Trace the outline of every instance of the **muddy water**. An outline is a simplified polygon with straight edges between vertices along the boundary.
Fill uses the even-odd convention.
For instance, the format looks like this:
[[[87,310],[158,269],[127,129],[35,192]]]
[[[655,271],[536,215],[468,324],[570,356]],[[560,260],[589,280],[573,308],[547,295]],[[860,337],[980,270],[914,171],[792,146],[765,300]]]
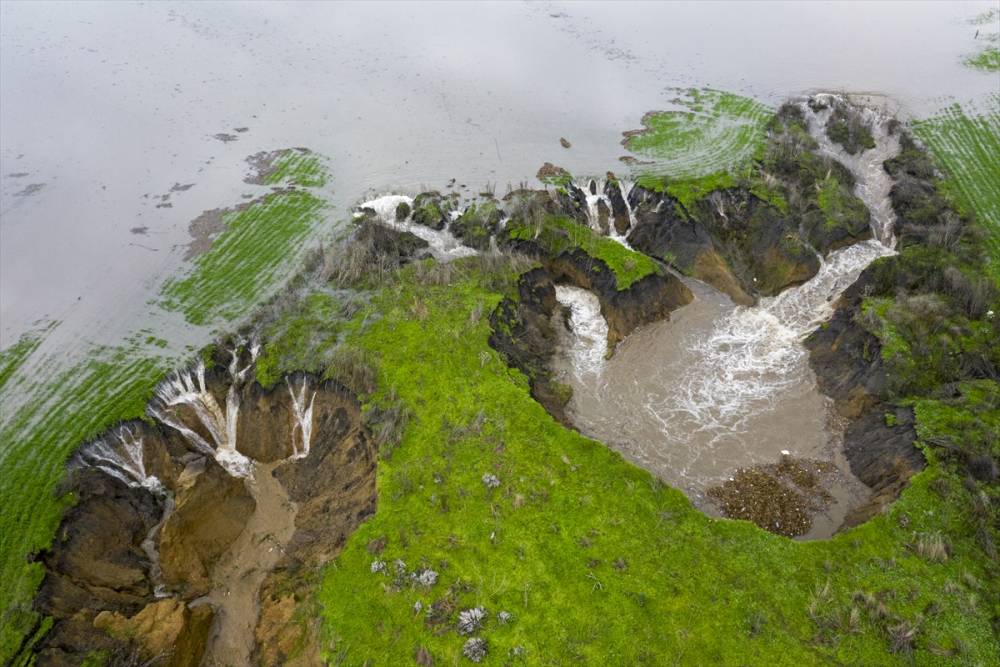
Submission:
[[[257,504],[243,531],[221,558],[212,573],[213,588],[208,595],[198,601],[211,603],[216,609],[217,619],[206,649],[204,664],[215,665],[250,665],[255,642],[254,632],[259,615],[259,594],[262,583],[284,554],[284,548],[292,537],[297,507],[280,483],[270,474],[278,464],[261,464],[257,463],[253,476],[246,481]]]
[[[686,280],[695,296],[694,302],[674,313],[670,321],[652,324],[631,335],[608,361],[603,356],[607,330],[595,296],[582,289],[561,286],[556,297],[571,310],[571,332],[563,331],[556,367],[575,392],[568,410],[572,420],[585,433],[609,444],[640,465],[687,492],[696,505],[709,512],[715,511],[705,491],[729,478],[739,468],[777,462],[782,455],[833,462],[837,473],[824,484],[835,500],[815,519],[806,539],[831,536],[849,511],[865,499],[868,489],[851,474],[842,451],[842,427],[833,417],[830,400],[819,393],[802,340],[832,313],[833,303],[870,262],[893,252],[895,216],[889,200],[891,181],[882,164],[899,152],[898,137],[889,133],[890,118],[881,108],[859,108],[875,139],[875,147],[850,157],[824,135],[829,108],[815,112],[802,101],[810,131],[824,153],[842,162],[856,178],[855,193],[869,209],[874,239],[829,253],[812,279],[749,307],[737,307],[725,296],[698,281]],[[828,103],[834,96],[820,95]]]
[[[559,286],[558,299],[571,307],[572,332],[561,333],[562,353],[557,356],[556,367],[561,379],[575,390],[568,413],[584,434],[602,441],[673,486],[682,489],[700,509],[717,516],[715,506],[705,495],[707,489],[730,478],[737,468],[776,462],[785,450],[796,457],[833,461],[838,471],[828,486],[835,499],[824,515],[817,516],[806,539],[831,536],[849,510],[867,497],[867,488],[852,476],[842,454],[839,424],[835,423],[829,400],[818,392],[804,349],[791,341],[783,324],[763,310],[735,308],[729,298],[699,281],[685,279],[696,300],[672,314],[672,320],[645,326],[626,338],[609,361],[603,359],[607,332],[595,296],[582,289]]]

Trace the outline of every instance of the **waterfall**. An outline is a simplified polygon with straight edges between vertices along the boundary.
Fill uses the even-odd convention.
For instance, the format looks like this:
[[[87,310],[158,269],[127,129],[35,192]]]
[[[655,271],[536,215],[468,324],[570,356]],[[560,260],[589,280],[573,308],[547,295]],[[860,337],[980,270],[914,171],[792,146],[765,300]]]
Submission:
[[[131,427],[122,424],[111,434],[84,446],[78,453],[79,462],[99,469],[111,476],[131,486],[140,486],[161,495],[164,489],[159,479],[148,474],[145,468],[143,440]]]
[[[477,251],[462,244],[448,229],[436,230],[412,221],[413,198],[403,195],[384,195],[359,204],[355,217],[361,216],[364,209],[370,209],[374,211],[380,223],[391,228],[412,233],[429,243],[431,252],[438,261],[447,261],[458,258],[477,254]],[[405,220],[400,221],[396,220],[396,210],[400,203],[406,203],[410,209],[410,213]]]
[[[604,193],[607,183],[606,179],[589,179],[584,187],[574,182],[572,186],[582,193],[586,202],[586,211],[588,226],[600,235],[605,236],[623,245],[627,248],[632,249],[626,240],[627,233],[623,235],[619,234],[614,223],[614,209],[608,196]],[[636,225],[636,219],[627,195],[632,186],[631,182],[618,180],[617,185],[625,204],[630,223],[629,230]],[[603,228],[600,222],[599,205],[602,201],[607,208],[610,217],[606,220],[607,230]]]
[[[156,388],[154,398],[148,409],[150,415],[181,433],[196,449],[212,457],[232,475],[242,477],[250,476],[253,462],[236,449],[237,424],[240,404],[239,391],[259,352],[260,346],[255,341],[249,348],[250,360],[244,368],[239,366],[240,346],[239,342],[229,351],[231,359],[228,369],[230,385],[227,391],[225,412],[221,409],[216,398],[206,386],[204,361],[199,360],[192,369],[174,372]],[[191,410],[201,426],[208,432],[211,442],[185,424],[180,414],[184,408]]]
[[[774,426],[778,423],[801,423],[787,417],[788,406],[801,405],[820,411],[806,396],[816,392],[803,339],[830,317],[837,299],[872,261],[892,253],[894,217],[888,195],[892,183],[882,163],[899,152],[898,139],[888,132],[889,118],[873,110],[860,111],[871,127],[877,146],[850,157],[825,136],[826,109],[816,112],[803,103],[810,130],[822,152],[842,162],[856,178],[855,193],[869,208],[874,239],[842,248],[821,259],[819,271],[810,281],[761,300],[755,307],[736,306],[707,286],[688,280],[697,302],[678,311],[657,335],[675,337],[657,346],[641,335],[636,350],[660,350],[672,356],[661,358],[630,354],[619,364],[604,359],[603,339],[595,330],[605,325],[591,294],[557,287],[557,299],[571,308],[574,336],[565,344],[579,426],[596,430],[607,440],[620,439],[639,461],[678,475],[698,487],[707,476],[717,475],[734,465],[753,461],[781,438],[792,453],[815,452],[817,433],[787,434]],[[641,452],[626,443],[646,442]],[[645,373],[644,380],[629,380],[637,372]]]
[[[297,393],[293,386],[292,381],[286,377],[286,385],[292,401],[293,413],[296,423],[292,433],[292,445],[293,451],[292,458],[302,458],[308,455],[311,442],[313,406],[315,400],[316,392],[312,390],[307,403],[306,395],[309,390],[309,385],[307,376],[302,376],[300,380]],[[299,435],[299,442],[296,444],[296,431]]]
[[[568,343],[569,347],[566,351],[573,361],[574,372],[581,382],[599,375],[607,350],[608,326],[600,311],[600,305],[596,296],[591,291],[573,286],[556,285],[556,297],[559,302],[570,309],[570,322],[573,334]]]

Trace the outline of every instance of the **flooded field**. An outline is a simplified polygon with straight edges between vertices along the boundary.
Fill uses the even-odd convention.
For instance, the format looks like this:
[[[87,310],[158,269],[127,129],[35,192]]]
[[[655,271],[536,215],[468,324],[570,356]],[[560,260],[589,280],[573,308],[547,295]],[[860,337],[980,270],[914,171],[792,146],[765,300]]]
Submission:
[[[579,174],[599,174],[619,166],[621,132],[636,127],[645,111],[669,107],[678,87],[706,85],[747,95],[769,105],[814,88],[877,92],[899,100],[903,115],[927,115],[955,99],[992,90],[994,79],[960,64],[962,56],[976,47],[966,19],[989,8],[989,3],[920,3],[901,11],[895,3],[867,4],[842,12],[835,3],[795,7],[779,4],[516,4],[304,3],[269,5],[122,3],[62,5],[57,12],[33,3],[3,3],[1,109],[3,125],[0,178],[0,347],[6,348],[41,319],[60,322],[63,348],[80,338],[115,345],[135,322],[155,320],[145,301],[182,263],[188,223],[204,211],[234,204],[259,190],[242,182],[247,155],[288,146],[305,146],[331,160],[329,226],[312,231],[315,238],[346,219],[349,207],[369,194],[440,186],[455,176],[470,189],[531,180],[543,161],[553,161]],[[156,322],[172,349],[182,349],[192,336],[176,323]],[[572,141],[571,150],[560,147],[560,136]]]

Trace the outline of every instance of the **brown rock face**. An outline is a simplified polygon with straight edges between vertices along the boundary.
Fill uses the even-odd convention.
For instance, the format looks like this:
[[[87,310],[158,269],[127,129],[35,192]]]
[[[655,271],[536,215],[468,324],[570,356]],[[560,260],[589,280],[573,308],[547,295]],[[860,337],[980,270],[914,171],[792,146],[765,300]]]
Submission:
[[[637,327],[647,323],[669,318],[670,312],[692,301],[693,296],[688,288],[675,276],[666,272],[647,276],[634,283],[628,289],[619,290],[613,273],[599,260],[595,260],[578,249],[544,261],[547,269],[554,282],[566,282],[591,291],[598,297],[601,307],[601,311],[609,326],[608,340],[609,348],[613,348]]]
[[[113,650],[123,648],[123,643],[93,628],[92,620],[100,610],[112,610],[126,614],[136,613],[152,598],[153,590],[146,576],[150,564],[140,545],[158,521],[162,508],[162,502],[146,489],[133,487],[94,468],[81,468],[73,471],[67,480],[67,490],[76,493],[79,502],[67,511],[63,523],[49,552],[43,555],[46,576],[35,602],[38,610],[54,619],[53,629],[38,650],[37,665],[77,665],[90,650]]]
[[[255,461],[251,478],[236,477],[176,427],[135,422],[123,424],[78,451],[67,484],[80,500],[65,514],[57,541],[43,559],[47,572],[35,606],[55,620],[52,631],[33,649],[38,665],[77,665],[93,650],[106,650],[112,657],[180,667],[213,664],[319,664],[316,628],[292,613],[310,598],[315,571],[337,553],[357,526],[376,511],[376,448],[364,427],[359,403],[341,387],[298,372],[268,391],[242,373],[239,389],[240,408],[236,426],[236,449]],[[215,370],[205,372],[209,413],[223,413],[230,379],[222,352]],[[173,403],[169,419],[212,443],[219,426],[207,427],[195,408]],[[308,454],[299,418],[312,405]],[[243,352],[236,369],[248,368],[252,360]]]
[[[911,476],[927,466],[923,455],[915,446],[916,435],[912,410],[893,406],[883,399],[887,385],[879,341],[856,323],[864,293],[872,281],[872,270],[868,268],[842,296],[830,321],[804,341],[810,355],[810,364],[816,375],[819,388],[834,400],[834,406],[840,415],[850,420],[844,436],[845,453],[853,473],[874,491],[870,500],[846,517],[843,527],[847,528],[862,523],[878,513],[899,495]],[[887,421],[886,414],[892,414],[891,426]]]
[[[209,605],[190,606],[173,598],[167,598],[149,604],[131,618],[116,612],[103,611],[93,620],[95,628],[123,641],[134,641],[146,654],[160,657],[158,663],[168,667],[198,667],[201,663],[204,653],[206,641],[215,613]]]
[[[184,597],[190,598],[206,594],[209,590],[211,569],[219,558],[239,535],[256,505],[243,479],[231,476],[213,460],[202,458],[189,464],[178,478],[174,507],[163,526],[160,538],[160,560],[164,582],[177,588]]]
[[[289,461],[276,468],[273,474],[299,506],[295,519],[295,530],[286,547],[282,566],[270,575],[263,585],[260,598],[261,610],[255,633],[257,649],[254,660],[260,665],[319,665],[317,615],[307,613],[304,618],[294,616],[302,601],[310,597],[311,580],[295,571],[313,572],[338,554],[348,536],[375,511],[377,495],[375,476],[377,461],[375,444],[362,426],[360,406],[353,398],[331,383],[326,383],[317,395],[314,405],[315,418],[312,445],[307,456]]]
[[[255,382],[245,388],[241,396],[241,406],[237,424],[237,450],[246,456],[257,461],[271,463],[287,458],[293,454],[293,433],[295,422],[288,388],[284,382],[278,383],[268,391]]]

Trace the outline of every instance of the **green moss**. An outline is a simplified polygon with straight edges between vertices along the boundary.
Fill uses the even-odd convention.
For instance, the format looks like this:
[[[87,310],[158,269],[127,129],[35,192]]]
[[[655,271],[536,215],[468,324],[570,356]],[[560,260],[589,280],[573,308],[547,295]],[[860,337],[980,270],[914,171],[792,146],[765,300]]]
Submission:
[[[919,399],[912,402],[916,416],[918,436],[925,442],[939,442],[943,439],[946,444],[974,453],[987,453],[996,458],[1000,458],[1000,406],[1000,384],[992,380],[980,380],[961,383],[955,396],[943,399]]]
[[[977,53],[967,57],[962,61],[966,66],[988,72],[1000,72],[1000,48],[993,46],[988,46]]]
[[[720,171],[702,177],[677,180],[666,179],[665,191],[674,198],[687,210],[691,210],[696,202],[716,190],[735,187],[736,181],[730,172]]]
[[[302,243],[323,221],[323,201],[310,193],[302,191],[282,191],[265,196],[247,207],[228,211],[223,218],[225,228],[208,251],[195,259],[188,275],[167,281],[162,290],[164,308],[182,311],[188,321],[195,324],[220,323],[243,316],[297,266],[303,251]]]
[[[376,296],[369,312],[382,315],[350,338],[378,360],[380,387],[395,393],[412,415],[392,458],[378,465],[378,512],[353,535],[328,570],[318,598],[323,609],[326,660],[343,664],[405,665],[422,646],[441,664],[460,663],[464,639],[454,630],[457,611],[480,604],[490,612],[483,633],[490,645],[489,664],[503,664],[514,647],[523,647],[526,664],[602,663],[611,655],[620,664],[665,664],[679,657],[693,664],[935,664],[942,661],[933,651],[960,642],[970,663],[995,661],[989,604],[969,605],[971,582],[984,580],[983,561],[964,513],[961,485],[935,466],[915,477],[901,499],[884,515],[825,542],[795,542],[764,532],[747,523],[712,519],[695,510],[680,492],[663,485],[609,449],[557,424],[529,395],[526,377],[509,369],[488,345],[488,311],[500,301],[495,278],[469,270],[446,286],[425,286],[405,275]],[[922,622],[912,656],[892,652],[886,624],[861,609],[858,593],[879,596],[891,614],[916,623],[934,602],[933,622]],[[430,589],[392,584],[391,576],[372,573],[366,543],[380,536],[388,539],[382,560],[438,570],[440,581]],[[939,533],[950,543],[952,557],[940,563],[925,560],[908,547],[920,533]],[[426,608],[446,600],[452,608],[436,626]],[[490,491],[480,480],[487,471],[499,477],[500,487]],[[958,490],[944,502],[935,489],[946,482]],[[426,317],[415,317],[408,306],[417,299],[427,307]],[[513,613],[514,621],[504,626],[495,621],[500,609]],[[859,615],[855,625],[839,623],[853,614]]]
[[[869,215],[867,209],[863,203],[855,197],[835,178],[828,177],[821,183],[816,195],[818,206],[825,216],[824,226],[828,231],[847,226],[855,226],[860,219],[866,226]]]
[[[600,260],[611,270],[615,277],[617,289],[622,290],[629,288],[635,282],[649,275],[657,273],[661,270],[653,260],[643,254],[632,251],[616,241],[597,234],[588,227],[581,225],[566,217],[560,216],[549,216],[539,227],[516,220],[511,220],[505,228],[509,238],[538,243],[550,254],[554,256],[576,249],[581,250],[592,258]]]

